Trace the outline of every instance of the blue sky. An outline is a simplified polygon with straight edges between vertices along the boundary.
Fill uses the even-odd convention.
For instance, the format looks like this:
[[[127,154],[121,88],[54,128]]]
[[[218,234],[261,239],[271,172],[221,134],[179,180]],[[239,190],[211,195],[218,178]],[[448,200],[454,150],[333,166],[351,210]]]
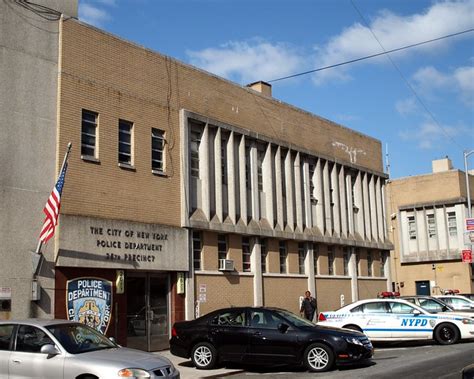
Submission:
[[[79,0],[79,18],[83,21],[153,50],[191,64],[242,85],[258,80],[270,81],[282,77],[401,47],[474,28],[474,0],[451,1],[399,0]],[[464,169],[463,150],[474,150],[474,32],[390,54],[356,63],[272,83],[273,97],[379,139],[389,152],[391,177],[395,178],[431,172],[431,160],[449,156],[456,168]],[[470,155],[469,168],[474,169],[474,155]]]

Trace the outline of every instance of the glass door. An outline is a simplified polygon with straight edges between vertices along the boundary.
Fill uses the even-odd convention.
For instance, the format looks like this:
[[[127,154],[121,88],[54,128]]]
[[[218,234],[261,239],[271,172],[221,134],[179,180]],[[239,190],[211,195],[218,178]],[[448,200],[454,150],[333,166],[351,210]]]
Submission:
[[[147,273],[139,274],[134,274],[127,275],[126,283],[127,299],[127,347],[134,348],[146,351],[152,351],[161,350],[169,348],[168,297],[168,275],[164,274],[151,274]]]

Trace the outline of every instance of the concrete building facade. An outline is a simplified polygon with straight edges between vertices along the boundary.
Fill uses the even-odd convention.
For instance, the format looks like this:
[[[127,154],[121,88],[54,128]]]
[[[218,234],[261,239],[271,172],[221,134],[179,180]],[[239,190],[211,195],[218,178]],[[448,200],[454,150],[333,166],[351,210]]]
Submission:
[[[399,290],[402,295],[425,294],[441,294],[443,290],[456,289],[463,293],[474,293],[474,265],[461,262],[461,251],[470,247],[470,242],[465,231],[465,219],[467,215],[467,197],[465,173],[453,168],[449,157],[433,161],[433,172],[429,174],[391,180],[387,187],[387,202],[390,215],[389,226],[392,233],[395,249],[392,255],[392,274],[394,290]],[[471,199],[473,194],[474,179],[472,175],[468,175],[470,183]]]
[[[12,200],[1,204],[6,218],[0,235],[7,263],[1,268],[0,287],[10,290],[11,309],[0,314],[3,318],[32,316],[72,318],[94,313],[108,335],[115,335],[121,344],[148,350],[165,349],[173,321],[192,318],[228,305],[255,305],[276,306],[299,312],[299,299],[307,289],[316,294],[320,310],[333,309],[353,301],[374,296],[391,286],[388,230],[386,226],[385,185],[380,141],[271,98],[271,86],[260,82],[244,87],[121,39],[65,16],[52,23],[47,70],[50,96],[35,96],[34,101],[48,109],[29,122],[24,121],[31,113],[25,104],[21,123],[11,111],[7,120],[22,127],[22,134],[10,130],[7,141],[1,141],[4,160],[16,158],[2,182],[2,190]],[[43,248],[44,258],[36,277],[31,274],[28,251],[34,250],[43,219],[41,212],[70,141],[72,146],[62,199],[60,219],[55,236]],[[9,71],[20,74],[30,67],[20,59],[8,63]],[[41,298],[31,301],[32,278],[40,287]],[[34,132],[37,121],[47,118],[47,133]],[[6,153],[21,144],[25,133],[30,140],[11,156]],[[31,77],[23,83],[25,93],[36,87]],[[21,241],[4,230],[14,227],[22,235]],[[9,32],[23,29],[22,21],[9,25]],[[29,11],[2,4],[13,13]],[[34,178],[22,177],[22,169],[35,174]],[[9,108],[23,104],[18,97]],[[17,54],[14,47],[5,54]]]

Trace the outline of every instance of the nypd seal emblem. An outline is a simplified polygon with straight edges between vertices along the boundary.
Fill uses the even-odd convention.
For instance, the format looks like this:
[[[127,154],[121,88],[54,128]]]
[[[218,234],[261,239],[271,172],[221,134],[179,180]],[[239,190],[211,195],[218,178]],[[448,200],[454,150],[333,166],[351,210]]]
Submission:
[[[68,320],[83,323],[105,334],[111,321],[112,305],[112,282],[99,278],[78,278],[73,280],[69,280],[66,285],[66,298]]]
[[[432,319],[430,319],[429,322],[431,327],[434,327],[436,325],[436,321]]]

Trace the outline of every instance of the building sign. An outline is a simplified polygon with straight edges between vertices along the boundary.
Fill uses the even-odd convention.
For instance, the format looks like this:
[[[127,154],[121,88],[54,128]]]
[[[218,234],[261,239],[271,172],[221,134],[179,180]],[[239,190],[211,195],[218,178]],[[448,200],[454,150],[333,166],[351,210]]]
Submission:
[[[474,231],[474,218],[466,218],[465,221],[465,230],[468,231]]]
[[[156,270],[187,271],[189,267],[189,260],[187,256],[188,248],[188,231],[182,228],[155,224],[148,224],[116,220],[109,220],[87,217],[63,215],[61,220],[59,238],[59,256],[57,262],[57,266],[80,267],[88,267],[143,270]]]
[[[79,278],[68,281],[66,285],[66,303],[68,320],[83,323],[105,334],[111,321],[112,309],[112,282],[99,278],[87,277],[89,278]]]
[[[462,250],[461,254],[462,256],[462,262],[467,263],[472,263],[472,250],[469,250],[465,249],[467,250]]]

